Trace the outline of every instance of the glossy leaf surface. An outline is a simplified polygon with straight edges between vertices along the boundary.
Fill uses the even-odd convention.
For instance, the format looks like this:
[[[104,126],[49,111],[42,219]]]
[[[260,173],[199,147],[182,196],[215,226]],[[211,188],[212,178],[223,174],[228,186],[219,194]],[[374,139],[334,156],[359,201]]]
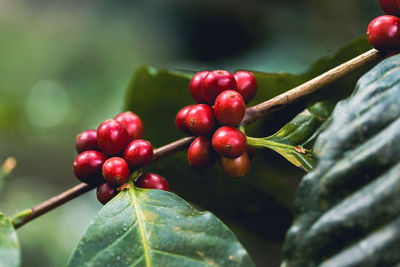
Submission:
[[[314,170],[304,177],[298,191],[295,203],[295,220],[286,237],[284,266],[394,266],[400,262],[400,120],[400,56],[397,55],[385,60],[359,80],[353,97],[339,103],[333,112],[331,121],[326,130],[321,133],[314,147],[318,162]]]
[[[122,192],[107,204],[101,210],[89,227],[86,233],[78,245],[70,261],[69,266],[247,266],[253,266],[252,261],[233,233],[216,217],[211,212],[200,212],[179,197],[172,193],[160,190],[149,190],[132,187]]]

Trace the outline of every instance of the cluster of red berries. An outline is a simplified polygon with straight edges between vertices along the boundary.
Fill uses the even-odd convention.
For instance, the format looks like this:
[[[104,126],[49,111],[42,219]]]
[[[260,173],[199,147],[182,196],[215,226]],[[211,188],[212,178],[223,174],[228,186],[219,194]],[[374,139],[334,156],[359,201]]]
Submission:
[[[148,141],[141,139],[143,134],[143,125],[141,119],[134,113],[127,111],[118,115],[113,119],[106,120],[99,126],[97,130],[87,130],[78,135],[76,139],[76,149],[79,154],[76,158],[73,164],[73,170],[76,177],[82,182],[93,185],[97,185],[97,197],[100,202],[105,204],[118,193],[118,188],[128,181],[131,172],[147,164],[152,160],[153,154],[153,150],[151,145]],[[138,177],[135,182],[135,185],[142,188],[148,188],[159,189],[169,191],[169,186],[167,181],[163,177],[149,172]]]
[[[368,39],[371,45],[376,49],[381,51],[390,52],[400,50],[400,0],[379,0],[379,3],[382,9],[387,15],[380,16],[371,21],[368,27],[367,32]]]
[[[194,75],[189,84],[190,92],[193,98],[198,104],[186,106],[179,111],[176,116],[175,123],[178,129],[184,133],[198,136],[191,144],[188,151],[188,160],[190,165],[198,169],[204,169],[212,166],[217,162],[219,157],[221,166],[228,175],[235,177],[239,177],[243,176],[248,172],[250,165],[250,161],[247,149],[247,145],[246,136],[237,127],[244,118],[247,103],[252,100],[257,91],[257,81],[252,73],[245,71],[239,71],[233,74],[224,70],[216,70],[214,71],[202,71]]]

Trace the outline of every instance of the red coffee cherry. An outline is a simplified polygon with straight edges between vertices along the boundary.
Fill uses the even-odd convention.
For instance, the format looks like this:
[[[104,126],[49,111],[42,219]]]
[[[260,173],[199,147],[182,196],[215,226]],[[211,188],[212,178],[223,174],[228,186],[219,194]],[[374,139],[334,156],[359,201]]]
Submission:
[[[379,3],[383,11],[388,15],[400,16],[400,5],[399,7],[400,1],[398,0],[379,0]]]
[[[114,118],[117,121],[124,125],[127,131],[129,137],[129,141],[130,141],[142,138],[143,134],[143,124],[139,116],[130,111],[126,111],[126,112],[121,113]]]
[[[236,90],[237,88],[236,82],[234,76],[230,72],[223,70],[216,70],[211,72],[205,76],[202,84],[202,88],[203,96],[206,102],[210,104],[214,103],[216,97],[222,92],[226,90]]]
[[[81,153],[88,150],[99,150],[99,148],[97,142],[97,131],[92,129],[84,131],[77,136],[75,145],[76,147],[76,152]]]
[[[258,87],[256,79],[253,73],[252,73],[245,71],[239,71],[233,74],[237,84],[237,90],[242,96],[245,102],[245,103],[249,103],[254,97],[256,95]]]
[[[215,132],[212,138],[212,145],[215,151],[220,155],[229,158],[236,158],[242,155],[246,151],[247,143],[246,136],[238,129],[233,127],[227,126],[222,126]]]
[[[204,169],[213,166],[216,162],[218,158],[217,154],[216,153],[213,149],[211,143],[211,142],[208,138],[200,136],[195,139],[191,144],[188,150],[188,157],[189,165],[190,165],[198,169]]]
[[[97,132],[97,142],[100,149],[103,153],[109,156],[116,155],[120,153],[124,149],[128,142],[128,134],[126,128],[119,122],[115,120],[109,119],[104,122],[98,127]]]
[[[242,120],[245,114],[245,109],[246,109],[244,101],[242,97],[238,92],[231,90],[227,90],[218,95],[215,102],[214,109],[215,115],[217,119],[221,124],[226,125],[235,126],[239,124]]]
[[[250,166],[250,160],[248,155],[245,151],[245,153],[240,156],[240,157],[232,159],[230,158],[221,157],[220,164],[222,168],[226,174],[232,177],[242,177],[246,175],[249,170]]]
[[[206,103],[203,96],[202,89],[202,84],[204,77],[210,72],[208,71],[203,71],[195,74],[192,78],[189,85],[191,95],[196,102],[200,104],[205,103]]]
[[[188,112],[186,116],[185,123],[190,132],[198,136],[202,135],[202,136],[211,134],[216,126],[216,122],[213,110],[209,105],[203,104],[199,104],[193,106]]]
[[[166,191],[170,191],[170,188],[168,183],[166,179],[161,176],[157,174],[151,173],[144,173],[146,174],[142,174],[135,182],[135,185],[138,187],[148,189],[157,189]]]
[[[123,154],[123,157],[132,168],[136,168],[141,167],[151,162],[153,155],[153,150],[150,142],[140,139],[139,140],[135,140],[130,143],[126,148]]]
[[[111,185],[115,187],[117,187],[123,184],[128,180],[129,176],[129,168],[128,164],[123,158],[117,157],[114,157],[107,159],[104,163],[102,167],[102,174],[105,180]]]
[[[177,114],[175,120],[175,124],[178,129],[182,132],[186,134],[190,134],[190,132],[185,123],[186,116],[188,112],[193,106],[194,105],[188,105],[190,106],[183,107]]]
[[[400,19],[394,16],[389,15],[385,15],[376,18],[370,22],[367,32],[368,39],[371,45],[376,49],[382,51],[391,51],[400,49]]]
[[[101,173],[103,163],[107,160],[107,157],[102,153],[98,151],[88,150],[90,151],[85,151],[78,155],[75,160],[73,164],[73,170],[76,177],[82,182],[93,185],[100,183],[103,179]]]
[[[118,191],[107,183],[104,183],[97,187],[97,188],[96,194],[98,201],[104,205],[114,197],[118,194]]]

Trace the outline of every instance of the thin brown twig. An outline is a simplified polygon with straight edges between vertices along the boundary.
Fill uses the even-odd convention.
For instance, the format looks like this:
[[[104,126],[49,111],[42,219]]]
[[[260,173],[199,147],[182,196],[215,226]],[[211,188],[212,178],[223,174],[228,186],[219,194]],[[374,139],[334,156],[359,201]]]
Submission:
[[[292,89],[271,99],[249,108],[246,111],[246,115],[242,122],[243,125],[248,125],[256,121],[266,115],[275,111],[282,109],[307,96],[315,92],[319,89],[351,73],[372,62],[376,61],[384,56],[383,54],[374,49],[368,51],[336,67]]]
[[[81,183],[65,191],[60,194],[53,197],[37,205],[30,209],[30,211],[27,216],[24,217],[20,220],[14,222],[14,226],[16,229],[20,227],[28,222],[57,207],[75,198],[76,197],[81,195],[95,188],[95,186],[86,184],[85,183]]]
[[[195,138],[194,136],[190,136],[178,140],[163,146],[154,150],[153,159],[152,157],[152,162],[158,161],[160,159],[171,155],[188,147],[189,145]]]
[[[82,183],[75,186],[70,189],[65,191],[60,194],[49,199],[31,208],[29,213],[27,213],[28,215],[19,220],[14,223],[14,227],[18,228],[30,221],[55,208],[73,199],[78,196],[83,194],[95,188],[97,186]],[[156,149],[154,151],[152,162],[154,162],[162,158],[166,157],[184,149],[193,141],[195,137],[189,136],[178,140]]]
[[[368,64],[381,59],[384,55],[380,53],[375,49],[371,49],[363,54],[348,61],[320,75],[315,78],[284,93],[271,99],[252,107],[247,108],[245,117],[242,122],[243,125],[248,125],[256,121],[267,114],[283,108],[295,102],[325,86],[355,71]],[[37,217],[89,191],[96,187],[82,183],[64,192],[37,205],[30,209],[31,213],[15,224],[16,229]],[[169,156],[188,147],[195,137],[189,136],[178,140],[154,150],[153,162],[165,157]]]

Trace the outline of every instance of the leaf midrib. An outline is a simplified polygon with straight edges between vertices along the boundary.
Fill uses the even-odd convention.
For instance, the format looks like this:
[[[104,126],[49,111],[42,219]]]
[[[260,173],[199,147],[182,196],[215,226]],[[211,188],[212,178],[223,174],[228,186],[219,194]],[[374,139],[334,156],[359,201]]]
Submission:
[[[294,148],[296,146],[283,143],[282,143],[275,141],[269,140],[268,137],[262,139],[260,138],[248,137],[247,135],[246,140],[247,138],[247,143],[252,146],[256,146],[262,148],[266,147],[274,150],[276,149],[284,151],[289,150],[289,152],[296,152]],[[306,154],[303,155],[312,154],[311,150],[305,149]]]
[[[139,231],[140,236],[142,241],[145,259],[146,265],[148,267],[152,266],[151,265],[149,247],[146,236],[144,224],[143,215],[140,208],[136,194],[136,189],[132,182],[129,190],[130,200],[135,210],[136,217],[138,221]]]

